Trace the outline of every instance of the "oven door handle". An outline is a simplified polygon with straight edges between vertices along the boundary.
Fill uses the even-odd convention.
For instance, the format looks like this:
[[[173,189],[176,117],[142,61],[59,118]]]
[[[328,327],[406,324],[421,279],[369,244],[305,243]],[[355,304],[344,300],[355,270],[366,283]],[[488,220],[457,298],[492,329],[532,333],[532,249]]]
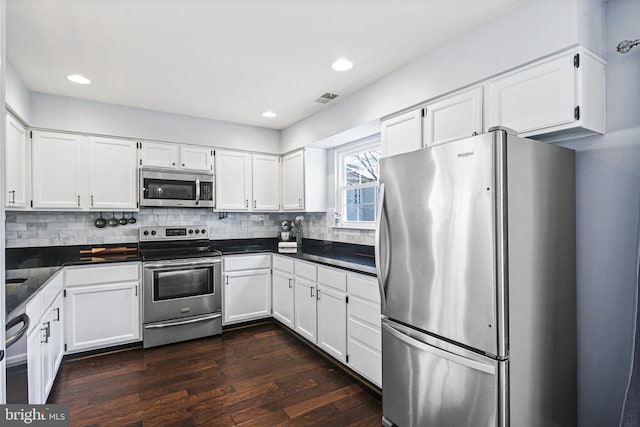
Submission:
[[[209,265],[213,265],[221,263],[221,259],[216,259],[209,258],[205,259],[201,259],[196,261],[192,261],[186,262],[183,260],[170,261],[166,261],[155,263],[143,263],[143,269],[155,269],[169,267],[173,268],[178,267],[187,267]]]
[[[212,315],[198,318],[181,321],[167,323],[157,324],[145,325],[144,328],[147,329],[152,329],[169,327],[182,325],[200,322],[215,319],[221,317],[221,313],[217,313]]]

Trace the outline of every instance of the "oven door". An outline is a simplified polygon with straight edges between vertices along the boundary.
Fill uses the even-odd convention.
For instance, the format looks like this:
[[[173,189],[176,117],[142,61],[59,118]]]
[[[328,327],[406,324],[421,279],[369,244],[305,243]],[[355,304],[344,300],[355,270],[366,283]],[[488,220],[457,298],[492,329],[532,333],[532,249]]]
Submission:
[[[145,323],[190,317],[210,313],[221,312],[221,258],[199,258],[195,259],[175,260],[143,263],[143,294],[144,306],[143,315]]]

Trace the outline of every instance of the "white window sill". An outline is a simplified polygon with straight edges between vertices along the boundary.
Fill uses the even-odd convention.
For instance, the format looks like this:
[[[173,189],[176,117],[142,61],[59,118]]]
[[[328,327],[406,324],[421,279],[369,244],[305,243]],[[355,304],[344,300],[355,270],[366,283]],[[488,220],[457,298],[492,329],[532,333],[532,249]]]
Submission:
[[[335,225],[331,226],[331,228],[336,229],[353,229],[369,231],[375,231],[375,224],[364,224],[344,223],[346,224]]]

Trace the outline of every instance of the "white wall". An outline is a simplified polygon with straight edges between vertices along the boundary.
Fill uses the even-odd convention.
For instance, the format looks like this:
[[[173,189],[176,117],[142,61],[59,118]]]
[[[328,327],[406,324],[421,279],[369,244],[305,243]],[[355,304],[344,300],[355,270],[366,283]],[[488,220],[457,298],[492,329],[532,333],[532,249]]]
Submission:
[[[6,75],[6,97],[5,102],[23,122],[28,123],[31,121],[31,93],[15,70],[11,64],[7,62]]]
[[[289,151],[374,120],[461,87],[473,83],[535,59],[581,42],[578,32],[577,1],[583,2],[595,0],[530,0],[522,6],[496,18],[492,24],[481,27],[411,63],[339,102],[283,130],[282,135],[282,152]],[[585,47],[592,47],[593,40],[585,40]]]
[[[67,131],[81,132],[155,140],[195,144],[224,148],[233,148],[260,152],[279,153],[280,132],[276,130],[228,122],[155,111],[119,105],[103,103],[73,98],[33,92],[31,97],[32,101],[32,117],[28,124],[33,127]]]

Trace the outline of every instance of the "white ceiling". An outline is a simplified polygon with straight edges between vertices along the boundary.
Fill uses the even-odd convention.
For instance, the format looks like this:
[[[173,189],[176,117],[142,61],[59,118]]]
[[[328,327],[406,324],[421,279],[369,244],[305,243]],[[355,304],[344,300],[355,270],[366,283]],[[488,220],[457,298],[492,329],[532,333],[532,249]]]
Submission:
[[[282,129],[342,99],[403,65],[520,4],[525,0],[7,0],[7,57],[30,90],[187,115]],[[329,66],[338,57],[347,57],[356,64],[350,72],[335,72]],[[67,82],[66,74],[81,73],[94,81],[88,87]],[[313,102],[326,91],[341,95],[326,106]],[[260,117],[264,110],[274,110],[278,115],[274,120]]]

